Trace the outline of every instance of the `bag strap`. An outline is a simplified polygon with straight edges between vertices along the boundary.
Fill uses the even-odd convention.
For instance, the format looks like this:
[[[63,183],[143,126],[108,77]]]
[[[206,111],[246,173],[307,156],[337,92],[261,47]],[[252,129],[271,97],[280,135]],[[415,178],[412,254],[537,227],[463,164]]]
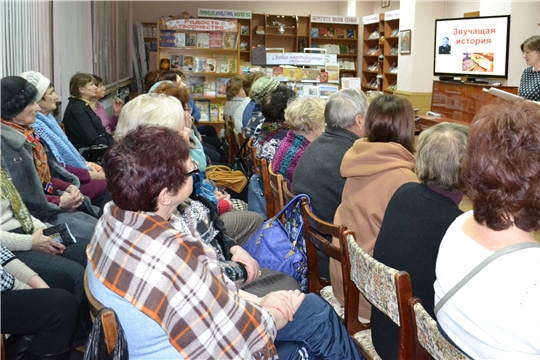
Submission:
[[[305,194],[299,194],[289,201],[289,203],[284,206],[273,218],[274,219],[276,219],[280,217],[284,212],[295,204],[299,199],[303,197],[307,197],[309,202],[309,196]]]
[[[239,149],[236,156],[237,158],[241,156],[241,155],[245,153],[244,152],[246,148],[248,140],[246,138],[242,145]]]
[[[479,272],[490,263],[496,259],[504,255],[517,251],[524,249],[531,248],[540,247],[539,243],[528,243],[521,243],[515,244],[499,250],[491,255],[483,261],[477,266],[447,293],[443,297],[436,305],[434,311],[436,315],[442,306],[461,288],[471,279]]]

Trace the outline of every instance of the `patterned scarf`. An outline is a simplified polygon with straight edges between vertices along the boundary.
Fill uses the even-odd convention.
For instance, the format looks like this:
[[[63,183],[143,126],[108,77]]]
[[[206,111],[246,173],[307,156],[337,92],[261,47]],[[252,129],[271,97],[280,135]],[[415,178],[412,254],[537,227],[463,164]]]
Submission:
[[[40,139],[38,135],[30,125],[22,126],[9,121],[1,120],[2,123],[13,128],[26,136],[26,143],[32,147],[32,151],[35,167],[39,177],[42,182],[43,188],[46,193],[52,194],[54,190],[51,180],[51,176],[46,153],[42,145],[39,141]]]
[[[34,227],[31,215],[29,211],[23,201],[19,193],[11,181],[6,173],[3,168],[0,168],[0,183],[1,191],[0,195],[2,200],[9,200],[11,206],[13,210],[14,215],[20,223],[23,230],[26,234],[32,234],[34,231]]]
[[[235,285],[223,275],[214,250],[192,237],[186,224],[178,217],[173,215],[168,221],[151,212],[134,212],[122,210],[111,201],[105,207],[104,215],[99,220],[92,240],[87,249],[87,255],[99,280],[112,291],[130,302],[142,312],[157,322],[168,333],[171,343],[185,359],[271,359],[278,358],[273,343],[276,333],[273,317],[259,306],[241,299]]]
[[[46,142],[49,147],[51,152],[57,161],[63,165],[68,165],[86,170],[87,168],[85,159],[82,157],[69,140],[58,124],[55,118],[50,113],[47,117],[43,113],[38,113],[35,123],[31,125],[41,138]]]
[[[270,122],[264,121],[261,126],[261,129],[257,139],[258,144],[262,144],[274,138],[277,133],[283,130],[289,130],[288,125],[284,122]]]

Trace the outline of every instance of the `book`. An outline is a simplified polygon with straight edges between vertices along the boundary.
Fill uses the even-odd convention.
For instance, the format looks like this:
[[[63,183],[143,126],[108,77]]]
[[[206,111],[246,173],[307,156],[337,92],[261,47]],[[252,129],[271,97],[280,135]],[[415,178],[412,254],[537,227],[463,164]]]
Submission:
[[[237,48],[237,34],[235,33],[226,32],[228,33],[223,33],[223,48],[228,49],[233,49]]]
[[[178,47],[185,47],[186,34],[184,33],[176,33],[175,36],[175,46]]]
[[[350,44],[349,47],[349,54],[355,54],[357,53],[357,49],[355,44]]]
[[[222,48],[222,44],[223,34],[222,32],[210,32],[209,35],[209,47],[212,48]]]
[[[296,81],[301,82],[303,73],[301,68],[284,68],[284,74],[289,81]]]
[[[199,111],[201,116],[199,121],[210,121],[210,100],[195,100],[195,105]]]
[[[340,70],[339,64],[335,63],[327,63],[326,66],[326,71],[328,74],[328,82],[337,83],[339,83],[339,68]]]
[[[51,238],[55,241],[67,246],[74,244],[77,242],[75,238],[72,234],[67,224],[63,223],[44,229],[43,230],[43,235]]]
[[[197,34],[197,48],[209,48],[210,34],[211,33],[205,32],[201,32]]]
[[[218,67],[217,60],[218,59],[212,58],[206,58],[206,67],[204,68],[205,72],[217,72]]]
[[[327,36],[327,28],[321,28],[323,27],[319,28],[319,37],[324,38],[328,37]]]
[[[342,78],[341,81],[343,90],[344,89],[351,88],[361,90],[361,80],[360,78],[350,77],[348,78]]]
[[[348,39],[355,39],[355,30],[353,29],[346,29],[346,34]]]
[[[206,72],[208,71],[204,71],[207,69],[206,64],[206,58],[204,57],[195,57],[195,72]]]
[[[334,93],[338,91],[338,86],[336,85],[320,85],[319,88],[319,93],[321,98],[328,98]]]
[[[175,39],[176,31],[174,30],[162,29],[160,32],[160,46],[163,47],[175,47]]]
[[[319,37],[319,29],[317,28],[311,28],[311,36],[312,38],[316,38]]]
[[[195,47],[197,44],[197,33],[186,33],[186,37],[185,46],[188,47]]]
[[[342,54],[349,54],[349,49],[348,45],[340,45],[339,48],[339,53]]]
[[[239,50],[242,51],[247,51],[249,46],[249,45],[248,41],[241,41],[239,46]]]
[[[229,73],[238,73],[238,64],[237,59],[231,59],[233,58],[229,59],[228,60]]]
[[[190,93],[193,98],[200,97],[202,97],[204,93],[204,84],[206,81],[206,76],[202,75],[190,75],[188,79],[189,85]]]
[[[491,87],[489,89],[483,88],[483,91],[491,94],[497,97],[501,98],[505,100],[515,101],[516,100],[523,99],[523,97],[495,88]]]
[[[195,68],[195,57],[190,55],[184,55],[183,58],[183,64],[182,71],[193,72]]]
[[[216,82],[214,81],[208,81],[208,80],[204,82],[203,95],[205,97],[215,97],[216,95]]]
[[[249,35],[250,33],[249,29],[249,25],[241,25],[241,35]]]
[[[327,37],[330,38],[334,38],[335,36],[335,32],[334,28],[327,28]]]
[[[222,73],[229,73],[229,65],[227,64],[219,64],[219,72]]]
[[[341,39],[345,38],[345,33],[343,28],[336,28],[336,38]]]
[[[220,120],[219,113],[220,113],[219,109],[220,105],[218,104],[211,104],[210,107],[210,121],[215,122],[219,121]]]
[[[316,85],[304,84],[303,89],[303,97],[306,98],[318,98],[319,96],[319,87]]]
[[[256,34],[265,34],[265,31],[264,26],[257,26],[256,30]]]
[[[183,56],[181,55],[171,55],[170,62],[170,68],[173,69],[177,69],[182,70],[183,58]]]
[[[227,83],[229,82],[230,78],[216,78],[216,82],[215,80],[216,86],[216,97],[220,98],[224,98],[226,97]]]
[[[170,70],[170,59],[168,58],[164,58],[160,59],[160,70]]]
[[[304,39],[299,39],[298,42],[298,52],[304,52],[305,47],[306,49],[306,44]]]
[[[218,112],[219,110],[218,120],[224,120],[224,105],[220,104],[219,103]]]
[[[320,71],[317,69],[302,69],[302,82],[320,82]]]
[[[327,83],[328,81],[328,72],[324,71],[321,71],[320,74],[320,82],[323,83]]]

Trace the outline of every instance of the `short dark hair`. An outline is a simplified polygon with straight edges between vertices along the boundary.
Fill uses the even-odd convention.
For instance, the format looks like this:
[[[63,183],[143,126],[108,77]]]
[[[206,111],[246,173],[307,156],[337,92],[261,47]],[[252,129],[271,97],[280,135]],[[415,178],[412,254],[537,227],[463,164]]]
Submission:
[[[108,188],[113,202],[122,209],[132,211],[146,211],[153,212],[157,210],[157,201],[159,193],[166,187],[172,194],[177,194],[180,188],[186,183],[188,170],[186,163],[190,155],[189,143],[182,139],[178,133],[171,129],[160,127],[139,127],[121,138],[108,150],[104,157],[104,169],[108,184]]]
[[[384,94],[375,98],[371,103],[368,108],[365,119],[365,132],[367,137],[370,142],[392,142],[400,144],[410,152],[414,154],[414,133],[415,129],[414,122],[414,111],[410,102],[405,98],[395,95]]]
[[[157,82],[157,77],[160,71],[158,70],[152,70],[145,74],[143,80],[143,84],[145,92],[146,93],[148,93],[153,85]]]
[[[70,80],[69,87],[70,95],[75,98],[80,98],[81,95],[79,91],[79,88],[83,87],[83,88],[90,83],[94,84],[94,78],[91,74],[81,73],[79,72],[72,76]]]
[[[182,77],[179,73],[173,70],[167,70],[163,71],[160,71],[157,76],[156,81],[156,82],[160,81],[169,80],[175,82],[177,76]]]
[[[94,74],[95,75],[92,75],[94,79],[94,85],[98,86],[102,85],[104,81],[103,80],[102,78]]]
[[[226,99],[229,101],[233,99],[239,92],[243,88],[244,80],[243,76],[239,75],[233,77],[227,82],[226,91]]]
[[[520,229],[528,232],[539,229],[540,223],[540,107],[532,102],[522,100],[513,102],[497,101],[481,108],[471,125],[467,150],[462,169],[462,178],[468,194],[473,204],[474,217],[477,222],[497,231],[509,228],[513,223]]]
[[[265,118],[265,122],[279,123],[285,121],[284,113],[287,106],[290,101],[296,98],[296,94],[294,90],[284,85],[280,85],[275,91],[268,95],[263,99],[262,106],[262,113]]]
[[[540,52],[540,35],[534,35],[529,38],[523,42],[520,46],[522,53],[526,48],[532,51]]]

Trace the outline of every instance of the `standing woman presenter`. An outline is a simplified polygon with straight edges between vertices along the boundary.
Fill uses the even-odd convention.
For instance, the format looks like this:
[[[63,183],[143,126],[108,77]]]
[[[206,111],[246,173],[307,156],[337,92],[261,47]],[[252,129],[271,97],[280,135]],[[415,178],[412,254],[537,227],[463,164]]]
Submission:
[[[522,75],[518,92],[518,95],[528,100],[531,100],[536,102],[540,102],[540,35],[534,35],[526,40],[520,45],[522,53],[528,67],[524,71]]]

